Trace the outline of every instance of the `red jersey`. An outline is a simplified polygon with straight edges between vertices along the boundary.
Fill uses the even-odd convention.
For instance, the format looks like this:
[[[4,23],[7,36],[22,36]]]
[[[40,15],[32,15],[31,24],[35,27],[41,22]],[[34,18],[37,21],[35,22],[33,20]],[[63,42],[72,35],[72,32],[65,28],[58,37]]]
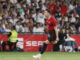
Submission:
[[[54,14],[56,6],[55,4],[51,4],[50,3],[49,8],[52,14]]]
[[[61,14],[64,15],[67,13],[67,7],[66,6],[62,6],[61,9]]]
[[[51,19],[46,19],[46,23],[49,27],[48,26],[48,31],[53,30],[54,30],[54,28],[57,24],[56,19],[53,17],[49,18]]]

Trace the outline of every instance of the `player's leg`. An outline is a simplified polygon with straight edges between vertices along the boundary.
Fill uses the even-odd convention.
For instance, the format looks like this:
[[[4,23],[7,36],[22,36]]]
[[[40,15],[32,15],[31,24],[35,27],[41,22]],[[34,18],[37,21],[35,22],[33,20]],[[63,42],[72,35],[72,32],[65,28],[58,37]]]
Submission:
[[[44,53],[46,49],[48,44],[50,43],[49,40],[46,40],[44,44],[43,43],[42,51],[41,49],[40,54],[43,54]]]
[[[46,40],[46,42],[44,44],[42,49],[40,53],[43,54],[44,53],[46,49],[48,44],[52,42],[53,44],[57,44],[59,42],[57,41],[56,40],[56,35],[54,30],[50,31],[49,32],[48,40]]]
[[[39,54],[33,56],[33,58],[40,59],[41,55],[45,52],[46,49],[48,44],[50,43],[49,40],[46,40],[45,43],[44,43],[42,48]]]
[[[33,56],[33,58],[40,58],[43,53],[44,53],[46,49],[48,44],[52,41],[52,34],[53,34],[51,30],[49,33],[48,40],[44,41],[46,42],[44,43],[42,48],[39,54]]]
[[[54,46],[54,49],[52,50],[57,51],[59,48],[58,49],[59,45],[58,40],[56,40],[56,34],[54,29],[52,32],[52,36],[51,39],[52,37],[52,42]]]
[[[53,44],[57,44],[58,41],[56,41],[56,35],[54,30],[51,32],[53,33],[51,37],[52,38],[52,42]]]

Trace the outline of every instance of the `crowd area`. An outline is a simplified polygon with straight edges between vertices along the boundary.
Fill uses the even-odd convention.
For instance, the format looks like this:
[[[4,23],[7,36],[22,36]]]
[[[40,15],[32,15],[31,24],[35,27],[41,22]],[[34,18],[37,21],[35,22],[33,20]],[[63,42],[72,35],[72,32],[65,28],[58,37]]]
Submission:
[[[79,2],[76,0],[75,1],[71,0],[70,2],[60,1],[56,1],[56,2],[53,0],[0,0],[0,33],[5,32],[11,32],[12,28],[12,26],[15,26],[18,33],[19,32],[43,32],[41,33],[45,32],[45,25],[46,27],[45,21],[46,19],[44,18],[46,18],[43,14],[43,10],[49,9],[51,11],[52,15],[57,21],[58,24],[57,27],[59,31],[62,29],[66,29],[70,30],[71,33],[76,33],[80,32],[80,2]]]

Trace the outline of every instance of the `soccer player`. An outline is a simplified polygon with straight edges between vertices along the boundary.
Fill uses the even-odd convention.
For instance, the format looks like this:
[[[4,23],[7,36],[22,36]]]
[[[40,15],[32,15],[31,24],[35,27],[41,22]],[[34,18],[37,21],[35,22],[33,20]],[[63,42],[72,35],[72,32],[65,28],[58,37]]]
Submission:
[[[59,40],[58,34],[57,25],[56,19],[52,16],[49,10],[45,10],[44,12],[43,10],[43,13],[46,17],[46,23],[48,26],[48,34],[49,32],[48,40],[46,40],[39,54],[33,56],[33,58],[38,59],[40,59],[41,55],[43,55],[43,53],[44,53],[46,49],[48,44],[52,42],[53,44],[57,44],[57,43]]]

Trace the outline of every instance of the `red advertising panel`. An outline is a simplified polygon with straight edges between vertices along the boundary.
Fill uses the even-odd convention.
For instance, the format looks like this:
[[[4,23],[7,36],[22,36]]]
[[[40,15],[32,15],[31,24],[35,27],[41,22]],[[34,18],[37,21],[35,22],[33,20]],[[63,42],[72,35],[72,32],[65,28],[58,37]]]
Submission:
[[[71,37],[75,39],[76,43],[80,46],[80,35],[72,35]]]
[[[43,45],[44,41],[47,40],[48,36],[46,35],[20,35],[19,34],[18,39],[17,47],[24,50],[25,51],[38,51],[38,48]],[[80,46],[80,35],[74,35],[70,37],[74,37],[72,38],[76,39],[77,44]],[[6,35],[0,35],[0,41],[7,41],[8,39]],[[49,44],[47,48],[47,51],[52,51],[53,47],[53,44]]]

